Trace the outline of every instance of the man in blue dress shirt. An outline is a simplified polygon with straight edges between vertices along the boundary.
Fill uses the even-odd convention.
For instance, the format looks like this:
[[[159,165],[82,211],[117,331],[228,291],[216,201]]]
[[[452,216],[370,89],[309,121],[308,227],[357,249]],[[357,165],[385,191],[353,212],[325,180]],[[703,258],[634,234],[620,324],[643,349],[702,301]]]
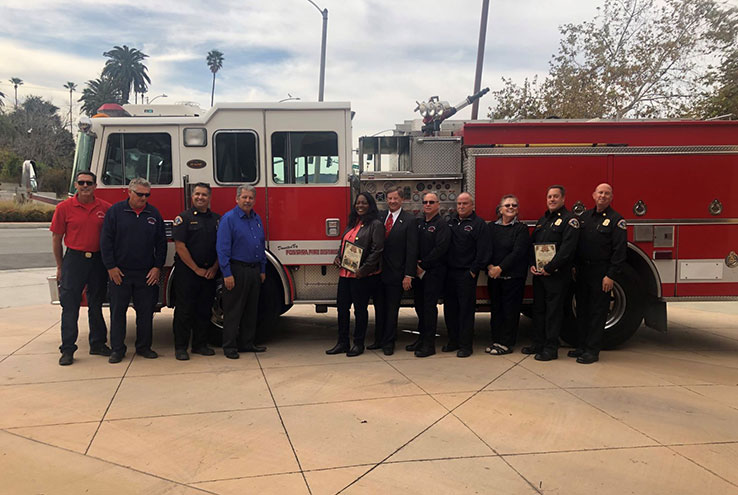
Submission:
[[[223,215],[218,230],[216,247],[219,263],[224,279],[225,290],[222,297],[224,315],[223,348],[226,358],[239,359],[239,352],[264,352],[266,347],[254,345],[260,287],[265,279],[266,258],[265,251],[265,237],[261,219],[253,209],[255,201],[255,188],[250,185],[242,185],[237,188],[236,200],[237,206]]]

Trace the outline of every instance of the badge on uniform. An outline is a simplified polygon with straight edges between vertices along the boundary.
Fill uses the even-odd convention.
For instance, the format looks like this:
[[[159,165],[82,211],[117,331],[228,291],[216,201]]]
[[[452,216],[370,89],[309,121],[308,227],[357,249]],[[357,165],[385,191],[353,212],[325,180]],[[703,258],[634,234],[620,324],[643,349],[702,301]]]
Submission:
[[[610,219],[608,218],[607,218],[602,222],[602,226],[603,226],[607,227],[610,223]]]
[[[568,223],[570,226],[576,229],[578,229],[580,226],[578,219],[574,218],[571,218]]]
[[[183,220],[181,216],[176,216],[173,222],[174,226],[177,226],[182,224],[183,222]]]
[[[471,232],[473,229],[474,228],[470,225],[468,225],[464,227],[464,231],[469,232]]]
[[[156,223],[156,219],[153,217],[149,217],[148,216],[147,221],[150,225],[155,225]]]
[[[432,226],[428,227],[427,231],[433,233],[431,232],[435,232],[436,228],[435,226]]]
[[[560,219],[559,217],[554,223],[555,226],[557,226],[561,225],[562,221],[561,217]]]
[[[621,219],[617,224],[618,227],[624,230],[627,230],[627,223],[625,219]]]

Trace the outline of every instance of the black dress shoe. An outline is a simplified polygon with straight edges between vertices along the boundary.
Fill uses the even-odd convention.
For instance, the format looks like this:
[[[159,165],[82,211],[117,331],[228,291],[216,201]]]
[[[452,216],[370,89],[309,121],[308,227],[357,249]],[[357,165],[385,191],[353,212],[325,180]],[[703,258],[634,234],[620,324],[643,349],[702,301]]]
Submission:
[[[414,352],[414,355],[419,358],[422,358],[431,356],[435,354],[436,352],[435,347],[426,346],[422,346]]]
[[[110,348],[107,345],[103,344],[101,345],[90,348],[89,354],[91,355],[95,355],[110,356],[112,352]]]
[[[360,355],[364,352],[364,346],[362,345],[356,344],[351,347],[351,349],[346,353],[348,358],[349,357],[354,357]]]
[[[599,359],[598,355],[596,354],[591,353],[587,352],[585,352],[575,360],[577,361],[575,362],[582,364],[591,364],[598,361]]]
[[[382,348],[384,356],[390,356],[394,354],[394,345],[392,344],[385,346]]]
[[[581,356],[586,352],[582,349],[577,348],[572,350],[568,351],[567,356],[573,358],[577,358]]]
[[[237,352],[250,352],[259,353],[264,352],[268,349],[264,346],[251,345],[253,346],[248,346],[243,348],[239,348]]]
[[[384,347],[380,344],[375,342],[367,346],[367,349],[372,350],[377,350],[382,348]]]
[[[526,355],[537,354],[541,352],[542,350],[541,348],[534,346],[525,346],[521,348],[521,353]]]
[[[467,349],[459,349],[457,352],[457,357],[461,358],[465,358],[470,356],[472,355],[472,351]]]
[[[226,358],[233,359],[239,359],[239,354],[237,350],[232,349],[228,349],[223,351]]]
[[[459,345],[455,343],[451,342],[448,343],[442,347],[442,351],[445,352],[451,352],[458,351],[459,349]]]
[[[419,338],[414,342],[405,346],[406,351],[411,352],[416,351],[421,346],[422,340]]]
[[[71,352],[63,352],[59,360],[59,365],[63,366],[67,366],[72,364],[73,362],[73,353]]]
[[[548,350],[544,350],[539,353],[535,355],[535,360],[542,361],[549,361],[554,360],[558,358],[558,356],[557,352],[547,351]]]
[[[120,353],[113,351],[110,356],[108,361],[113,364],[121,362],[125,356],[125,354],[124,353]]]
[[[334,347],[330,349],[325,351],[326,354],[331,355],[346,353],[350,350],[348,344],[341,343],[337,343]]]
[[[150,349],[146,349],[139,351],[135,352],[140,356],[147,359],[154,359],[158,358],[158,353],[157,353],[153,350],[149,348]]]
[[[215,351],[211,348],[207,346],[203,346],[192,350],[191,352],[194,354],[199,354],[205,356],[210,356],[215,355]]]
[[[175,358],[178,360],[182,360],[182,361],[191,359],[187,351],[183,349],[176,349],[175,352]]]

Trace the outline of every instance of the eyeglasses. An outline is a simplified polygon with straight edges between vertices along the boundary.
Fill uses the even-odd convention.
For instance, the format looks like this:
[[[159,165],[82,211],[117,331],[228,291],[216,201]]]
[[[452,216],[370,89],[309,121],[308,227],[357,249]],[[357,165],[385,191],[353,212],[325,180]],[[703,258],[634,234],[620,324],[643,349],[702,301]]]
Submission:
[[[149,193],[143,193],[135,191],[132,191],[139,197],[147,197],[147,198],[151,195],[150,191]]]
[[[438,202],[436,201],[430,200],[428,201],[424,200],[423,202],[422,200],[422,204],[427,205],[434,204]]]
[[[77,184],[80,186],[91,186],[95,184],[93,181],[79,180],[78,179]]]
[[[501,205],[505,208],[517,208],[518,206],[518,204],[503,204],[505,205]]]

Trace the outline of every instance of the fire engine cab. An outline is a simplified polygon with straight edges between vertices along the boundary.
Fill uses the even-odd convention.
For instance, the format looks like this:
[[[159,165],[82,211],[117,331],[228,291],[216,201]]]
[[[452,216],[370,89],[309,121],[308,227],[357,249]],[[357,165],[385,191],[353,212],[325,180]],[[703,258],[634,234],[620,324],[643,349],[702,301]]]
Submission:
[[[647,326],[666,330],[666,302],[680,300],[738,300],[738,121],[575,121],[553,120],[513,122],[475,121],[447,121],[428,127],[432,119],[407,121],[397,126],[392,135],[360,138],[357,170],[352,157],[351,112],[349,103],[220,103],[206,111],[192,105],[123,105],[81,121],[73,171],[90,170],[98,175],[97,195],[111,203],[125,199],[128,181],[142,176],[152,183],[151,201],[169,223],[189,205],[191,184],[206,181],[213,189],[211,208],[221,214],[234,207],[236,186],[251,183],[257,190],[255,209],[263,219],[266,232],[268,268],[260,302],[260,321],[267,326],[294,304],[314,304],[319,312],[334,304],[339,271],[332,265],[354,196],[361,190],[374,195],[380,208],[386,208],[385,191],[394,185],[403,187],[406,209],[420,216],[422,192],[432,190],[440,194],[442,214],[452,213],[458,193],[469,190],[476,198],[476,213],[488,221],[496,219],[496,207],[502,194],[515,193],[520,201],[520,220],[533,224],[544,211],[547,185],[562,184],[567,188],[566,205],[578,214],[593,206],[591,195],[597,184],[608,181],[615,188],[613,205],[628,221],[628,261],[621,278],[614,285],[606,331],[606,347],[613,347],[627,340],[645,320]],[[160,304],[172,306],[173,243],[160,285]],[[477,295],[479,309],[488,304],[485,278],[480,276]],[[570,318],[576,318],[576,302],[566,307]],[[216,299],[213,320],[217,325],[221,316]]]

